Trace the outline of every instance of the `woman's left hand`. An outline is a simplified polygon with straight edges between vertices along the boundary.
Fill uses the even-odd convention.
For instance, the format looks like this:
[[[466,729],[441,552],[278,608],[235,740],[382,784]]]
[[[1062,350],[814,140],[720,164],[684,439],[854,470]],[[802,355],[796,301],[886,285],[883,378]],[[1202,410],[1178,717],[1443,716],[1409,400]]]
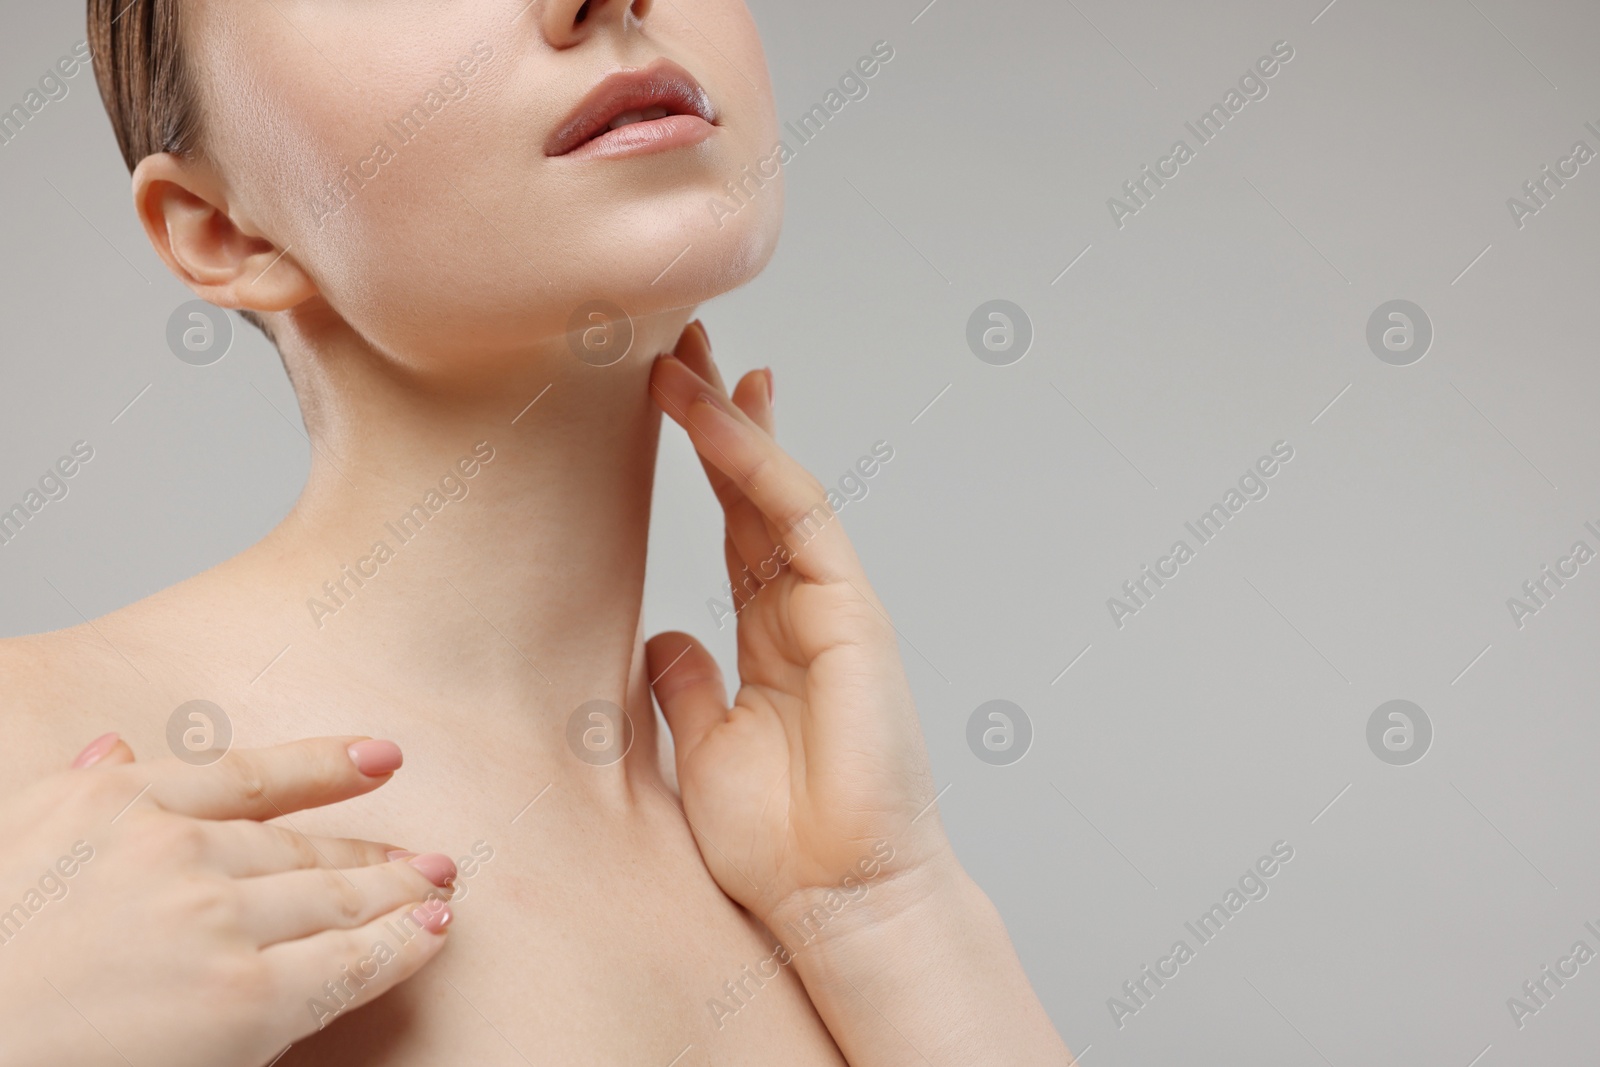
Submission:
[[[847,1061],[857,1067],[889,1067],[930,1063],[1070,1065],[1074,1062],[1033,991],[994,907],[957,862],[934,809],[935,789],[894,631],[819,483],[773,441],[770,372],[747,373],[730,398],[724,391],[703,328],[695,322],[652,370],[652,395],[689,434],[725,513],[727,567],[738,597],[738,691],[730,707],[716,662],[698,642],[684,633],[659,634],[646,645],[652,686],[676,741],[676,765],[685,814],[710,872],[725,892],[783,938],[791,962]]]
[[[677,774],[685,812],[708,868],[727,894],[768,924],[812,909],[843,887],[852,899],[857,885],[954,863],[933,804],[935,793],[916,709],[901,665],[896,633],[821,485],[774,441],[770,371],[751,371],[729,397],[711,358],[709,339],[698,321],[686,328],[673,355],[659,358],[652,372],[652,394],[665,413],[688,432],[724,512],[726,561],[736,606],[739,689],[730,707],[717,663],[694,637],[674,632],[657,635],[646,646],[654,692],[675,738]]]

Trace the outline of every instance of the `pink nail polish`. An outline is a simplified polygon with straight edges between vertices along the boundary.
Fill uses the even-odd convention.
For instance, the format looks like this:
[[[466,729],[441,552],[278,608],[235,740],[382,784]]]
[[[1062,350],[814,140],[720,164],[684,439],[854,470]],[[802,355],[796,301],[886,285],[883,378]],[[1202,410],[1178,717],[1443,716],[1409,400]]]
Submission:
[[[80,769],[87,768],[106,756],[119,740],[119,734],[112,732],[104,735],[94,740],[80,752],[70,765],[70,769]]]
[[[347,749],[352,760],[363,775],[370,777],[378,777],[392,773],[402,765],[403,757],[400,748],[393,741],[379,740],[367,740],[351,744]]]
[[[407,861],[435,885],[442,888],[451,884],[456,877],[457,867],[449,857],[442,854],[434,853],[409,857]]]
[[[425,929],[435,934],[442,933],[451,923],[453,916],[449,907],[440,900],[413,910],[411,917]]]

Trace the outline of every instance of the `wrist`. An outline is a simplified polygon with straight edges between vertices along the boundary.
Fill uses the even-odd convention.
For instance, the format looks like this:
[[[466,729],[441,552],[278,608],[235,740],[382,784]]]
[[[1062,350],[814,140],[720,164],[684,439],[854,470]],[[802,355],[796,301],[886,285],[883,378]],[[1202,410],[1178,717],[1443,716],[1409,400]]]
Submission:
[[[824,972],[853,973],[858,961],[884,967],[886,951],[910,962],[918,945],[959,924],[970,929],[975,921],[998,918],[986,896],[970,878],[948,846],[913,857],[879,843],[872,876],[848,875],[833,886],[812,888],[791,894],[762,918],[803,971],[821,977]]]
[[[829,914],[824,901],[793,902],[774,933],[783,941],[813,1003],[850,1063],[870,1067],[921,1067],[930,1062],[979,1065],[1068,1064],[1072,1061],[1025,975],[996,908],[949,853],[887,872],[848,904]]]

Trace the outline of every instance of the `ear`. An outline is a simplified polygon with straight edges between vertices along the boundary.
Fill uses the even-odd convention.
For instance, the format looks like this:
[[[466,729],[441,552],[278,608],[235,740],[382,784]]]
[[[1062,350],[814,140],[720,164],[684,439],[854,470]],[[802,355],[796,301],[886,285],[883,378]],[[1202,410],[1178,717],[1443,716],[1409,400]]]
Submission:
[[[316,286],[287,251],[255,232],[250,221],[231,214],[224,189],[207,163],[184,160],[167,152],[143,158],[132,174],[134,205],[150,241],[171,272],[203,299],[220,307],[263,312],[281,311],[296,306],[317,293]]]

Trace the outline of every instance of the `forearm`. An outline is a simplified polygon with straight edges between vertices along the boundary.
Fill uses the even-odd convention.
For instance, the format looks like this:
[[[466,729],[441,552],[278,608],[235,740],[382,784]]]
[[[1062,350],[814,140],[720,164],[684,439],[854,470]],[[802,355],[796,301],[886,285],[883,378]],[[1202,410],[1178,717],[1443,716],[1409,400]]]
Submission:
[[[811,942],[795,951],[794,964],[812,1000],[852,1067],[976,1067],[1066,1067],[1074,1062],[1033,991],[995,908],[953,858],[932,867],[898,874],[869,885],[866,893],[830,919]],[[801,901],[776,918],[775,929],[798,929],[795,918],[807,909]]]

